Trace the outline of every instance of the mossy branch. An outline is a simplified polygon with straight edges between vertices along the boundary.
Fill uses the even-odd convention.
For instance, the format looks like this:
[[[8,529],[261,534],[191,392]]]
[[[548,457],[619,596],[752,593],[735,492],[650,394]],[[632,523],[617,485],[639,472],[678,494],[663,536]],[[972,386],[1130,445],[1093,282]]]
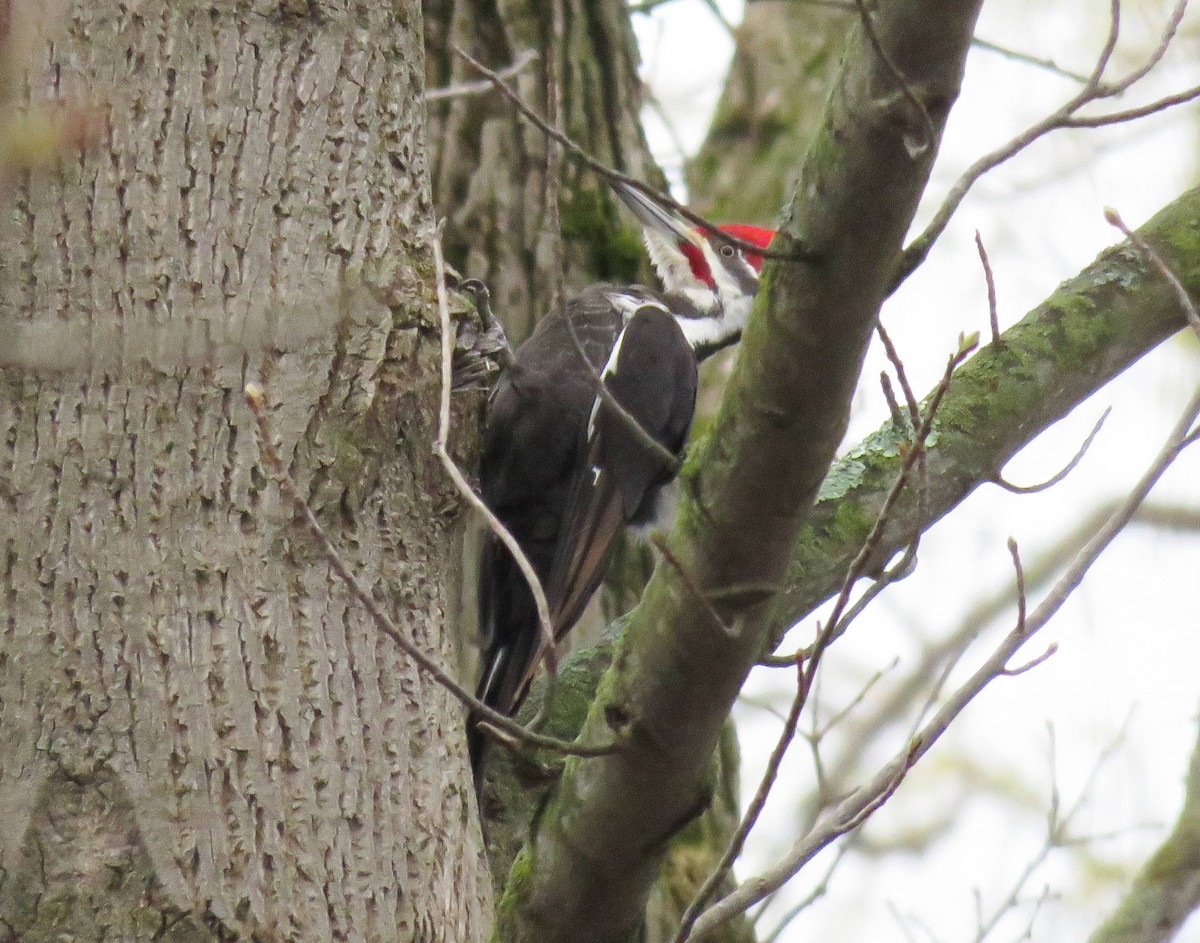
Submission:
[[[917,502],[912,494],[896,508],[867,568],[867,575],[878,574],[911,537],[954,509],[975,488],[989,483],[1019,450],[1154,347],[1186,325],[1173,288],[1127,241],[1110,248],[1002,335],[1002,343],[986,346],[954,374],[941,409],[927,457],[926,519],[919,520]],[[899,446],[905,436],[890,421],[849,451],[831,470],[796,545],[782,593],[776,601],[771,619],[775,638],[837,591],[903,462]],[[1139,237],[1153,246],[1194,295],[1200,295],[1200,187],[1184,194],[1137,230]]]
[[[1156,943],[1172,939],[1188,917],[1200,904],[1200,739],[1198,739],[1190,760],[1183,808],[1172,832],[1147,862],[1117,909],[1090,938],[1089,943]]]

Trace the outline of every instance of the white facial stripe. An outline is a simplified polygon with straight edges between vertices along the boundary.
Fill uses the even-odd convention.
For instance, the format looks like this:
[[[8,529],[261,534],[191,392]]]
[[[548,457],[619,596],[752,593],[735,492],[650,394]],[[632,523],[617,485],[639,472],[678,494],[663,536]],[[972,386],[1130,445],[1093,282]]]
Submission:
[[[685,286],[695,286],[706,287],[693,275],[689,262],[674,243],[661,233],[644,227],[643,234],[648,253],[662,284],[673,290],[686,290]]]

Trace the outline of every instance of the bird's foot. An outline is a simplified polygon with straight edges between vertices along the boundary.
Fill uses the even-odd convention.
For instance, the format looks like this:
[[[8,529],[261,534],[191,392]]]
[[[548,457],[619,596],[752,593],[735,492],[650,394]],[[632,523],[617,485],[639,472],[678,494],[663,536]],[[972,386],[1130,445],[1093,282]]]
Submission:
[[[458,290],[472,296],[483,328],[470,321],[459,326],[452,362],[452,391],[484,389],[490,386],[497,374],[511,363],[513,354],[502,326],[493,313],[490,304],[490,293],[484,283],[477,279],[464,279],[456,286]]]

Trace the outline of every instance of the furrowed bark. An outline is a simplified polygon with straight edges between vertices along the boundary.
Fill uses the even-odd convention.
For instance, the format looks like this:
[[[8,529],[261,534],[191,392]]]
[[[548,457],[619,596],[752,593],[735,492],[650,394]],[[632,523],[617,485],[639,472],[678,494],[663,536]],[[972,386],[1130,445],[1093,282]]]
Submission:
[[[254,426],[241,393],[250,378],[264,385],[284,457],[348,563],[417,645],[444,660],[452,648],[445,588],[456,561],[458,501],[429,448],[436,428],[439,350],[427,240],[432,218],[425,166],[419,9],[415,2],[210,3],[148,1],[66,3],[19,85],[29,97],[51,88],[63,99],[106,103],[107,130],[87,154],[73,153],[0,189],[0,504],[0,810],[0,926],[14,939],[379,941],[483,938],[491,908],[463,741],[461,708],[375,629],[259,466]]]
[[[523,339],[548,309],[556,276],[553,246],[560,233],[552,232],[544,133],[528,124],[499,93],[494,92],[429,103],[430,159],[435,200],[447,220],[444,243],[447,260],[465,274],[488,282],[496,310],[514,343]],[[623,0],[554,0],[563,4],[564,35],[557,56],[562,129],[598,159],[657,185],[663,178],[650,156],[640,125],[641,94],[637,47]],[[489,67],[502,69],[530,49],[539,57],[509,82],[539,114],[546,115],[547,71],[553,39],[551,4],[534,4],[524,0],[425,0],[427,81],[434,88],[480,79],[451,47],[456,43]],[[619,207],[607,184],[565,157],[562,163],[559,196],[565,286],[569,293],[597,280],[634,281],[648,277],[638,228]]]

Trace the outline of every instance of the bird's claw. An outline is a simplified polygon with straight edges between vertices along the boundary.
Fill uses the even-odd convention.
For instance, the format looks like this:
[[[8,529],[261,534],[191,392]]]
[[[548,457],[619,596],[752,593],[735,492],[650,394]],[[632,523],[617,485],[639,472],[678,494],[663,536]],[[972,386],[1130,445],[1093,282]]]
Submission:
[[[452,390],[457,391],[489,387],[494,376],[511,363],[513,354],[502,326],[491,309],[489,289],[479,279],[466,279],[458,281],[457,290],[472,296],[483,330],[472,321],[461,324],[456,340],[452,366]]]

